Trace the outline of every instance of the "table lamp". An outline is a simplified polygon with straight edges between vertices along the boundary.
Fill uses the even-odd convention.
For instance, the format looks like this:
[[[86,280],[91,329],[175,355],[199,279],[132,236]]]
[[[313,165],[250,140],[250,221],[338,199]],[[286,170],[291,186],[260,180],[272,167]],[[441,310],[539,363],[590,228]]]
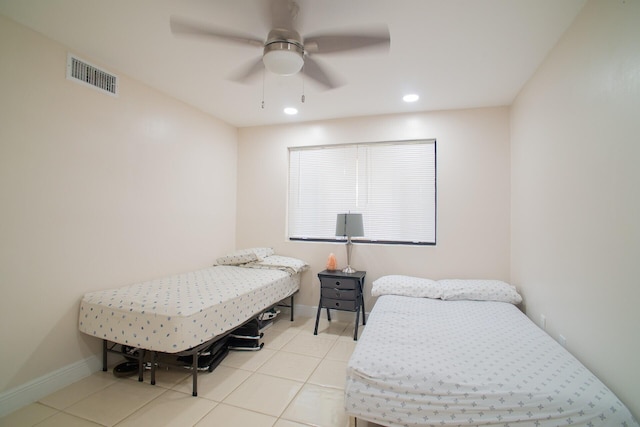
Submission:
[[[354,273],[356,270],[351,267],[350,264],[352,245],[351,237],[364,236],[362,214],[356,213],[347,213],[345,214],[338,214],[336,222],[336,236],[347,237],[346,249],[347,251],[347,267],[341,271],[343,272],[348,273]]]

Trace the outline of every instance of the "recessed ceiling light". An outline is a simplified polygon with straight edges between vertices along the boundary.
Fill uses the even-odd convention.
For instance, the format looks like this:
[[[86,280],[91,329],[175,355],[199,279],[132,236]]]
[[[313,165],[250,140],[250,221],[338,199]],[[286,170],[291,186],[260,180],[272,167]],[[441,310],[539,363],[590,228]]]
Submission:
[[[403,97],[403,101],[410,103],[411,102],[415,102],[419,99],[419,95],[415,94],[408,94]]]
[[[298,112],[299,111],[295,108],[291,107],[287,107],[285,108],[284,109],[284,113],[288,115],[296,115]]]

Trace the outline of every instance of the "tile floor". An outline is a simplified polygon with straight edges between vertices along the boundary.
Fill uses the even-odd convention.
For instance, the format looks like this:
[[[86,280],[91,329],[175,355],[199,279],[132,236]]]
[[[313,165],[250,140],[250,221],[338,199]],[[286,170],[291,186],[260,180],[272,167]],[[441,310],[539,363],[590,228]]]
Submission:
[[[353,340],[353,323],[321,320],[317,337],[313,335],[315,319],[299,317],[292,323],[284,312],[264,332],[264,347],[261,351],[231,352],[212,373],[200,372],[198,379],[198,397],[191,397],[191,377],[189,371],[180,368],[162,369],[157,374],[155,387],[149,384],[149,372],[145,373],[145,382],[139,383],[136,376],[116,379],[110,372],[98,372],[0,419],[0,426],[76,427],[83,426],[167,426],[302,427],[307,426],[340,427],[355,426],[354,419],[346,415],[343,407],[346,364],[356,344]],[[377,425],[358,420],[357,427],[374,427]]]

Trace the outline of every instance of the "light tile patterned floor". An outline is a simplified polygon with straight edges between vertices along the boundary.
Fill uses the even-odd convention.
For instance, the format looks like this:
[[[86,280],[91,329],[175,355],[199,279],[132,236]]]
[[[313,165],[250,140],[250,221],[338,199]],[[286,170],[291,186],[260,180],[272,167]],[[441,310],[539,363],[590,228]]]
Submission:
[[[259,351],[231,352],[212,373],[201,372],[198,377],[198,397],[191,397],[191,379],[189,371],[178,368],[164,369],[158,372],[156,386],[150,386],[148,371],[144,383],[139,383],[136,376],[116,379],[110,372],[99,372],[52,394],[1,419],[0,426],[78,427],[83,426],[169,426],[302,427],[306,426],[339,427],[355,426],[355,421],[346,415],[343,408],[346,364],[356,344],[353,340],[353,323],[321,320],[318,336],[313,335],[315,319],[299,317],[292,323],[284,313],[265,332],[263,349]],[[376,427],[376,425],[358,419],[357,427]]]

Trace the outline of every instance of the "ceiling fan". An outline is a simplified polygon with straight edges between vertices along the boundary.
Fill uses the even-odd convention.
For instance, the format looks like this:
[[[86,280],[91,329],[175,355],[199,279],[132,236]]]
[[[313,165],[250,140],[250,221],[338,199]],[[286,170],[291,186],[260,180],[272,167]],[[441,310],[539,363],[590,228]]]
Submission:
[[[284,76],[296,74],[302,70],[303,74],[326,88],[330,89],[340,86],[339,82],[328,73],[313,57],[320,54],[335,53],[375,47],[388,50],[390,45],[390,34],[387,26],[380,26],[358,33],[331,33],[307,36],[303,38],[294,27],[294,22],[299,10],[299,4],[293,0],[274,0],[271,4],[270,31],[265,39],[218,27],[211,26],[172,16],[170,20],[170,27],[173,34],[198,36],[226,41],[232,43],[256,46],[263,49],[262,56],[234,74],[232,80],[245,82],[265,68],[273,73]]]

